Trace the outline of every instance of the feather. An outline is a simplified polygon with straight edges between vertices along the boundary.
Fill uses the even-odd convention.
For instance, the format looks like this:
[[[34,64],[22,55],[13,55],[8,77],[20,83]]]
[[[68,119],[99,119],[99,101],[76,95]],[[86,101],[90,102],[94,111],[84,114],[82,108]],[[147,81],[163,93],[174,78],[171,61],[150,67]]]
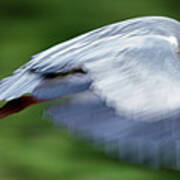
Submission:
[[[68,129],[74,136],[79,137],[87,143],[91,143],[97,148],[102,147],[108,155],[134,163],[146,164],[147,165],[158,168],[163,167],[176,169],[180,169],[180,130],[179,132],[180,125],[179,116],[174,115],[173,119],[165,117],[163,121],[146,122],[134,121],[128,116],[120,116],[116,114],[113,108],[107,107],[105,102],[100,98],[91,92],[88,91],[71,96],[65,105],[58,105],[51,107],[46,111],[46,115],[48,115],[58,127]]]
[[[108,154],[114,155],[118,158],[127,160],[137,163],[145,163],[154,167],[166,167],[176,169],[180,169],[180,138],[179,129],[180,125],[179,120],[180,98],[180,59],[179,55],[180,33],[180,23],[173,19],[162,17],[145,17],[125,21],[100,28],[68,41],[57,45],[34,56],[28,63],[21,67],[11,76],[1,81],[0,86],[0,101],[9,101],[5,106],[0,109],[0,118],[19,111],[31,105],[69,95],[69,102],[64,105],[50,108],[47,113],[57,125],[64,126],[72,132],[77,133],[87,141],[92,143],[97,146],[102,146]]]

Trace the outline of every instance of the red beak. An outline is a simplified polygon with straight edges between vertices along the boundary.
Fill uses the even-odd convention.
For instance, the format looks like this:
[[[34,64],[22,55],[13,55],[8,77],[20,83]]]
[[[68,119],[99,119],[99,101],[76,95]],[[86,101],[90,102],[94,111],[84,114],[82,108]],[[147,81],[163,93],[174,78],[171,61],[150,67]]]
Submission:
[[[15,99],[6,103],[3,107],[0,108],[0,119],[10,115],[18,112],[32,105],[38,104],[42,102],[43,102],[43,101],[35,99],[33,96],[24,96],[22,97],[21,97],[17,99]]]

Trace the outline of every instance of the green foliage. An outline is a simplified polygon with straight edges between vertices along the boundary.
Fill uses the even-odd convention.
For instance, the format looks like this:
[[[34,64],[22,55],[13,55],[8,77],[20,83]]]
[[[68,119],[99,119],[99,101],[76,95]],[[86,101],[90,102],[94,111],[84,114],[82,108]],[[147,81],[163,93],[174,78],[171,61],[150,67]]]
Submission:
[[[119,179],[132,180],[158,180],[179,179],[179,172],[163,170],[159,171],[139,166],[132,165],[106,157],[103,153],[95,151],[92,147],[84,144],[73,138],[64,131],[55,128],[51,122],[46,119],[42,120],[41,116],[44,108],[48,106],[45,104],[30,108],[18,114],[5,119],[1,120],[0,125],[0,180],[21,179],[40,179],[93,180]],[[10,75],[12,71],[30,59],[31,55],[35,54],[55,44],[104,25],[119,21],[125,19],[139,16],[156,15],[168,16],[178,19],[180,13],[178,9],[178,1],[166,0],[155,0],[147,1],[139,0],[135,1],[109,0],[50,0],[33,0],[29,1],[19,0],[13,1],[7,0],[0,3],[0,78]]]

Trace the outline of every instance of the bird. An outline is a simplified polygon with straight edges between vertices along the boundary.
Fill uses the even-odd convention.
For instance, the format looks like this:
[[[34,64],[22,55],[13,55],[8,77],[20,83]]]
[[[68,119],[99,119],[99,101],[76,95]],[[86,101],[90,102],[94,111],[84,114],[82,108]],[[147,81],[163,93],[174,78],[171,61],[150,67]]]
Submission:
[[[0,102],[4,104],[0,109],[0,119],[18,112],[32,105],[54,100],[59,99],[59,103],[52,105],[45,111],[45,115],[54,121],[55,126],[61,128],[65,128],[74,135],[86,142],[102,148],[106,154],[115,158],[137,164],[144,164],[154,168],[167,168],[180,170],[180,21],[168,17],[154,16],[148,16],[146,17],[139,17],[122,21],[96,29],[67,41],[54,46],[32,57],[32,59],[18,69],[10,76],[0,81]]]

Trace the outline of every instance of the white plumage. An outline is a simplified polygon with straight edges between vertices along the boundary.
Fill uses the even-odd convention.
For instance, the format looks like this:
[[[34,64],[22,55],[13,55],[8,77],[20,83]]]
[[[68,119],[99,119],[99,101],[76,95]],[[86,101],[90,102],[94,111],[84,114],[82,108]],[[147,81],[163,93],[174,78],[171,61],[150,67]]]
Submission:
[[[94,144],[98,144],[103,145],[106,151],[113,153],[121,159],[126,159],[133,162],[144,163],[157,167],[162,166],[178,169],[180,169],[180,111],[180,58],[179,53],[180,49],[179,45],[180,41],[180,23],[173,19],[162,17],[145,17],[125,21],[104,27],[55,46],[35,56],[25,65],[16,71],[14,75],[2,81],[0,85],[0,101],[4,100],[8,101],[30,93],[35,98],[41,100],[50,100],[70,94],[68,102],[63,105],[50,108],[47,112],[54,120],[56,124],[63,125],[72,131],[80,133],[82,137],[93,140]]]

